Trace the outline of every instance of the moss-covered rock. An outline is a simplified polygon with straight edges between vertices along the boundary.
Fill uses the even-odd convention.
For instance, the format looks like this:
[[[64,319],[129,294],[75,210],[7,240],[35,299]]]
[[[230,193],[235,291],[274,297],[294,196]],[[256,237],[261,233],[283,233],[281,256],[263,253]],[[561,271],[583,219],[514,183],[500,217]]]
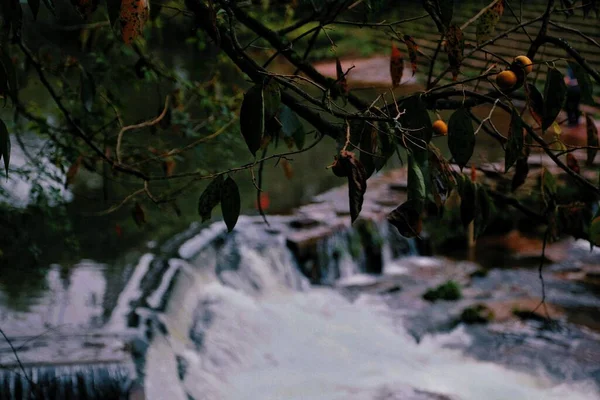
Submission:
[[[494,312],[490,308],[483,304],[477,304],[472,306],[465,308],[461,314],[460,321],[467,324],[477,324],[488,323],[494,319]]]
[[[427,290],[423,295],[424,299],[429,301],[446,300],[450,301],[462,299],[461,289],[458,283],[454,281],[450,280],[439,286],[435,288]]]

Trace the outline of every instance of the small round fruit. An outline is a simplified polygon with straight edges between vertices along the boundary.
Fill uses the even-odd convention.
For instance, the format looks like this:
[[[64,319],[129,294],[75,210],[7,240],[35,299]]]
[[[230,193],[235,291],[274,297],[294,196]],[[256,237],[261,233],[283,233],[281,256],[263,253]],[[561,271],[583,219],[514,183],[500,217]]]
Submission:
[[[506,90],[512,88],[517,82],[517,75],[513,72],[509,70],[505,70],[500,73],[496,76],[496,82],[499,87],[503,90]]]
[[[526,74],[531,73],[533,70],[533,65],[531,60],[526,56],[522,55],[515,58],[514,62],[519,65]]]
[[[447,135],[448,131],[448,127],[446,123],[442,120],[437,120],[433,123],[432,127],[435,134],[440,135]]]

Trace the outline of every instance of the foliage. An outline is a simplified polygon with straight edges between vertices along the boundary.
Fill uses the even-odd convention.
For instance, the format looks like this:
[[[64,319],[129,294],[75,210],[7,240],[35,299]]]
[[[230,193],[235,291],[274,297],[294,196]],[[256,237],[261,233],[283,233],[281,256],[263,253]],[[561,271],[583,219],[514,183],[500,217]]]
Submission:
[[[387,218],[405,236],[419,236],[423,219],[443,215],[450,193],[459,196],[461,229],[474,222],[476,236],[484,233],[500,204],[514,206],[553,232],[553,238],[562,233],[586,237],[598,244],[596,224],[574,210],[591,210],[600,192],[597,179],[589,180],[598,146],[597,130],[591,116],[587,115],[587,146],[575,146],[562,143],[560,113],[568,93],[563,74],[568,63],[582,85],[584,102],[594,104],[592,81],[600,82],[600,74],[565,38],[550,32],[549,26],[572,34],[579,30],[553,22],[561,12],[557,1],[547,1],[540,16],[523,20],[503,8],[510,6],[503,0],[495,0],[470,11],[468,16],[458,12],[459,2],[448,0],[422,0],[422,15],[386,22],[403,13],[404,4],[390,1],[269,1],[255,2],[188,0],[156,5],[145,0],[75,1],[59,23],[51,1],[15,5],[24,12],[3,11],[4,24],[0,33],[0,91],[6,103],[0,126],[0,156],[5,165],[5,176],[25,173],[11,166],[11,147],[24,131],[36,134],[44,144],[43,158],[58,168],[63,185],[74,191],[84,182],[102,187],[102,202],[92,202],[86,212],[100,217],[124,211],[141,231],[191,211],[181,209],[177,200],[193,197],[199,220],[206,223],[217,204],[230,232],[248,202],[240,185],[262,193],[264,162],[280,162],[288,179],[312,172],[293,169],[293,155],[313,150],[326,136],[338,143],[331,172],[348,180],[350,221],[359,219],[370,175],[384,168],[395,153],[408,162],[408,198]],[[356,51],[361,40],[369,51],[389,53],[388,86],[361,92],[352,85],[352,66],[343,57]],[[511,182],[507,195],[489,182],[479,182],[463,175],[463,168],[477,169],[480,162],[477,146],[483,135],[492,138],[505,156],[501,171]],[[495,41],[528,27],[537,29],[525,54],[532,60],[533,73],[508,57],[494,52]],[[529,158],[533,150],[542,152],[555,163],[552,169],[557,189],[546,175],[537,186]],[[335,75],[325,77],[311,62],[324,56],[335,61]],[[448,136],[434,134],[431,123],[445,114],[448,125]],[[419,85],[405,85],[404,50]],[[490,119],[499,113],[511,121],[508,131],[499,131]],[[588,194],[578,199],[562,195],[561,187],[579,187]],[[471,65],[476,54],[485,53],[486,65],[475,73]],[[514,79],[497,89],[494,77],[504,70]],[[559,58],[544,55],[544,46],[553,46],[563,53]],[[594,17],[588,4],[570,10]],[[476,113],[491,108],[489,117],[479,121]],[[435,52],[426,53],[424,42],[433,40]],[[426,25],[437,26],[434,40]],[[183,53],[191,60],[187,65],[180,60]],[[579,154],[585,148],[586,163]]]
[[[459,284],[454,281],[450,280],[440,285],[435,288],[429,289],[423,294],[423,299],[434,302],[440,300],[452,301],[462,299],[462,294],[461,289]]]

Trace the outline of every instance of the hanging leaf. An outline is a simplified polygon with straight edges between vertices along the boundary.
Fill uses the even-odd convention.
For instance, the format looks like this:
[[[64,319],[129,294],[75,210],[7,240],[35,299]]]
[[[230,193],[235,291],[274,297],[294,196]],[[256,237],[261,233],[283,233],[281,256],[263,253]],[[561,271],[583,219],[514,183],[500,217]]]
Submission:
[[[593,98],[593,82],[586,70],[577,62],[572,60],[567,62],[572,71],[577,81],[579,87],[581,91],[581,99],[582,103],[590,105],[594,105],[596,104]]]
[[[465,228],[475,219],[477,203],[477,195],[476,188],[474,184],[471,180],[467,178],[463,178],[459,184],[459,193],[461,200],[460,208],[461,216],[461,222]]]
[[[213,208],[220,203],[221,199],[221,194],[224,181],[223,176],[219,175],[213,179],[201,195],[199,199],[198,212],[201,217],[201,222],[211,219],[211,215]]]
[[[456,81],[460,72],[460,68],[463,60],[465,43],[464,34],[458,25],[452,24],[448,29],[446,33],[446,43],[445,48],[448,58],[449,65],[453,76],[453,81]]]
[[[305,138],[305,134],[303,126],[296,114],[288,107],[284,105],[282,105],[279,118],[280,118],[282,126],[282,132],[285,137],[292,138],[298,149],[301,150],[304,146]]]
[[[260,149],[263,136],[265,129],[265,106],[263,90],[261,85],[255,85],[246,92],[242,104],[240,114],[240,123],[242,135],[252,155],[256,157],[256,152]],[[284,122],[282,117],[282,124]]]
[[[567,92],[567,88],[565,83],[563,74],[557,68],[550,68],[545,85],[544,94],[544,110],[542,120],[542,129],[545,130],[552,125],[563,107]]]
[[[141,206],[138,202],[136,202],[133,208],[132,212],[132,216],[137,226],[140,227],[146,223],[146,219],[145,212]]]
[[[366,171],[367,177],[369,177],[375,172],[375,160],[378,156],[377,155],[379,145],[377,131],[373,125],[361,120],[355,120],[350,122],[350,131],[351,143],[354,143],[358,145],[357,151],[359,155],[359,158]]]
[[[498,0],[495,4],[483,13],[478,19],[476,28],[476,32],[477,44],[479,45],[488,40],[492,38],[496,28],[497,23],[498,23],[502,16],[504,11],[504,0]]]
[[[476,142],[472,122],[468,110],[464,108],[458,108],[450,118],[448,125],[448,143],[449,149],[455,161],[462,169],[468,162],[473,154]]]
[[[528,161],[526,158],[519,158],[516,163],[515,170],[515,174],[512,181],[511,189],[513,192],[525,182],[528,175],[529,170]]]
[[[287,159],[283,158],[282,158],[280,162],[281,165],[284,172],[285,177],[289,180],[293,179],[294,172],[291,164]]]
[[[527,98],[527,102],[530,113],[536,122],[541,126],[542,124],[542,117],[544,113],[544,100],[541,94],[537,88],[531,83],[527,83],[525,87],[526,91]]]
[[[171,156],[163,161],[163,169],[165,176],[169,177],[173,175],[176,166],[176,162]]]
[[[0,62],[5,72],[8,86],[8,91],[14,104],[18,103],[18,86],[17,77],[15,69],[14,63],[4,49],[0,49]]]
[[[477,208],[478,213],[475,226],[476,230],[475,234],[478,237],[485,232],[486,229],[492,219],[493,214],[495,210],[494,204],[489,195],[485,187],[480,184],[475,184],[476,188]]]
[[[98,5],[98,0],[71,0],[71,3],[75,8],[81,17],[85,20],[89,19],[92,13],[97,9]]]
[[[4,159],[5,172],[8,180],[8,171],[10,159],[11,151],[11,145],[10,136],[7,128],[4,122],[0,119],[0,159]]]
[[[376,171],[380,171],[385,166],[387,162],[396,151],[396,147],[395,138],[392,132],[388,123],[376,123],[377,129],[375,129],[376,133],[378,136],[378,150],[379,148],[378,157],[374,157],[374,164]]]
[[[418,163],[415,159],[415,156],[411,154],[408,159],[408,170],[407,193],[407,198],[416,208],[418,212],[422,211],[426,196],[426,188],[424,175]]]
[[[446,29],[450,26],[453,16],[453,12],[454,0],[437,0],[439,6],[440,18],[442,23]]]
[[[401,235],[407,238],[411,238],[419,236],[422,230],[422,221],[421,214],[418,210],[418,205],[416,205],[411,201],[406,201],[390,213],[387,218],[388,222],[397,228]]]
[[[40,0],[27,0],[27,2],[30,8],[33,15],[33,19],[36,21],[39,10],[40,4]]]
[[[337,158],[333,168],[334,172],[337,176],[344,176],[348,178],[349,194],[349,205],[352,224],[358,217],[361,210],[367,186],[367,175],[364,167],[360,161],[355,157],[354,153],[348,151],[342,150]]]
[[[590,115],[586,113],[586,120],[587,142],[588,147],[587,152],[587,160],[586,162],[588,166],[593,165],[594,160],[598,151],[597,147],[599,147],[598,131],[595,122]]]
[[[404,35],[404,40],[407,47],[408,52],[411,63],[412,71],[412,75],[414,76],[416,72],[417,68],[418,46],[415,41],[412,37],[408,35]]]
[[[239,189],[235,181],[229,176],[223,183],[221,190],[221,206],[223,218],[229,232],[233,231],[241,211],[241,202]]]
[[[109,22],[111,27],[114,27],[119,17],[121,9],[121,4],[122,0],[106,0],[106,6],[109,18]]]
[[[541,174],[542,191],[542,195],[545,201],[547,202],[556,197],[557,191],[557,183],[555,178],[549,170],[544,167]]]
[[[390,72],[392,83],[393,89],[399,86],[401,82],[403,74],[403,58],[399,50],[393,42],[392,44],[392,48],[390,60]]]
[[[76,160],[69,168],[66,175],[65,188],[72,184],[74,181],[79,169],[82,162],[83,158],[82,156],[79,156]]]
[[[518,158],[522,156],[523,148],[524,144],[522,120],[517,111],[513,108],[511,119],[509,135],[508,141],[506,145],[505,158],[505,174],[509,169],[516,162]]]
[[[405,111],[403,115],[399,118],[400,128],[409,132],[401,132],[408,137],[404,142],[412,151],[426,151],[428,142],[429,143],[433,135],[433,130],[431,121],[427,107],[421,96],[418,94],[407,98],[399,104],[399,108]]]
[[[580,167],[577,159],[572,153],[568,153],[566,157],[567,163],[568,168],[578,174],[580,173]]]
[[[279,85],[274,79],[270,79],[264,86],[263,90],[264,104],[264,115],[265,120],[271,120],[277,113],[280,108],[281,104],[281,90]]]
[[[591,222],[589,230],[589,239],[592,244],[598,246],[600,246],[600,217],[595,217]]]
[[[344,94],[348,93],[348,85],[347,80],[345,75],[340,61],[338,57],[336,57],[336,79],[341,89]]]
[[[92,110],[96,89],[95,84],[93,78],[86,70],[81,67],[80,78],[80,97],[85,109],[89,112],[93,111]]]
[[[127,44],[132,43],[137,37],[142,35],[145,24],[149,18],[149,4],[147,0],[122,0],[119,17],[121,25],[121,32],[122,40]]]

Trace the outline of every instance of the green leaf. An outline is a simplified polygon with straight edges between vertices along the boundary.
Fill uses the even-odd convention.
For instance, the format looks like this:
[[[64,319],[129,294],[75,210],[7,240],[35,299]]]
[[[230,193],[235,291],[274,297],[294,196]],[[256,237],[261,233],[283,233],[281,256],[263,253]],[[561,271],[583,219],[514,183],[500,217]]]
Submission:
[[[555,178],[550,171],[549,171],[544,167],[542,170],[541,178],[542,186],[542,193],[545,199],[546,197],[555,198],[557,191],[557,183]]]
[[[264,96],[264,104],[265,120],[270,120],[276,115],[280,108],[281,102],[281,90],[279,85],[274,79],[270,79],[264,86],[263,90]]]
[[[566,97],[567,89],[563,74],[555,68],[550,68],[548,74],[544,91],[544,110],[542,118],[542,129],[545,130],[552,125],[562,108]]]
[[[279,117],[281,121],[282,126],[282,130],[284,137],[293,138],[297,148],[301,150],[304,146],[305,138],[305,134],[303,126],[301,122],[297,116],[288,106],[282,105]]]
[[[461,198],[460,210],[461,212],[461,220],[465,228],[474,220],[476,215],[477,209],[477,193],[476,188],[473,182],[469,179],[463,179],[459,189],[459,194]]]
[[[17,103],[18,89],[17,78],[15,69],[12,61],[4,49],[0,49],[0,62],[6,74],[6,78],[8,83],[8,90],[10,95],[12,99],[15,104]]]
[[[7,180],[8,178],[8,171],[10,159],[11,149],[11,145],[10,136],[7,128],[4,122],[0,119],[0,159],[4,158],[4,163]]]
[[[400,234],[405,237],[410,238],[418,236],[421,232],[422,228],[422,223],[421,214],[418,210],[418,205],[413,201],[409,200],[402,204],[390,213],[387,218],[388,222],[397,228]]]
[[[345,158],[349,164],[348,184],[349,186],[349,205],[352,223],[357,219],[361,211],[367,186],[367,175],[364,167],[360,161],[354,157]]]
[[[592,166],[596,155],[598,151],[597,147],[599,146],[598,131],[594,120],[590,116],[589,114],[586,114],[586,122],[587,142],[587,146],[590,146],[587,150],[587,160],[586,162],[588,166]]]
[[[515,174],[512,181],[511,188],[513,192],[525,182],[529,172],[528,158],[519,158],[516,163],[515,170]]]
[[[600,246],[600,217],[595,217],[591,222],[589,230],[589,239],[592,244],[598,246]]]
[[[495,5],[491,7],[482,14],[478,19],[476,29],[476,37],[478,45],[492,38],[496,28],[496,26],[503,14],[504,9],[504,5],[503,0],[499,0]]]
[[[453,16],[453,14],[454,0],[439,0],[440,16],[441,21],[446,28],[450,26]]]
[[[241,132],[248,147],[253,156],[256,156],[256,153],[260,148],[265,128],[265,111],[263,90],[261,85],[255,85],[246,92],[241,106],[240,117]]]
[[[505,158],[505,174],[509,169],[516,162],[518,158],[522,156],[524,141],[522,120],[517,111],[513,108],[512,113],[510,127],[510,136],[506,145]]]
[[[406,134],[408,137],[406,141],[409,148],[415,151],[426,151],[427,145],[431,140],[433,133],[432,125],[429,113],[426,105],[419,94],[417,94],[406,99],[399,104],[399,108],[406,112],[400,117],[399,121],[401,128],[410,130]]]
[[[586,70],[578,63],[574,61],[567,61],[572,70],[578,83],[578,85],[581,90],[581,101],[585,104],[592,105],[596,104],[593,98],[593,82],[590,77]]]
[[[542,125],[542,118],[544,111],[544,100],[541,93],[539,91],[533,84],[527,83],[525,86],[527,97],[527,101],[529,110],[533,117],[540,126]]]
[[[92,76],[82,66],[80,74],[80,95],[82,103],[87,111],[90,112],[92,111],[96,89],[94,81]]]
[[[484,233],[493,216],[495,212],[495,208],[494,204],[489,195],[485,187],[480,184],[476,184],[477,209],[478,213],[478,218],[476,218],[476,233],[475,231],[477,237]]]
[[[119,19],[121,7],[121,0],[106,0],[106,4],[109,20],[111,27],[114,27],[116,23]],[[50,0],[44,0],[47,1],[52,1]]]
[[[223,218],[229,233],[233,230],[237,222],[241,209],[241,202],[239,189],[235,181],[229,176],[224,182],[221,191],[221,206]]]
[[[387,162],[396,151],[395,137],[392,132],[388,123],[380,122],[382,123],[377,123],[377,131],[379,138],[379,148],[378,157],[374,157],[374,165],[376,170],[379,171],[385,166]]]
[[[38,19],[37,18],[38,13],[40,5],[40,0],[27,0],[29,6],[33,15],[34,20]]]
[[[419,212],[422,210],[426,196],[426,189],[424,176],[419,164],[415,159],[415,156],[411,154],[408,158],[408,173],[407,192],[408,200],[413,202]]]
[[[211,219],[211,214],[213,209],[220,203],[221,199],[221,193],[224,181],[223,176],[219,175],[213,179],[200,196],[198,206],[198,212],[201,217],[201,221],[204,222],[207,220]]]
[[[450,118],[448,125],[448,145],[453,158],[458,165],[462,168],[468,163],[474,151],[476,141],[473,127],[469,113],[466,108],[458,108]]]

